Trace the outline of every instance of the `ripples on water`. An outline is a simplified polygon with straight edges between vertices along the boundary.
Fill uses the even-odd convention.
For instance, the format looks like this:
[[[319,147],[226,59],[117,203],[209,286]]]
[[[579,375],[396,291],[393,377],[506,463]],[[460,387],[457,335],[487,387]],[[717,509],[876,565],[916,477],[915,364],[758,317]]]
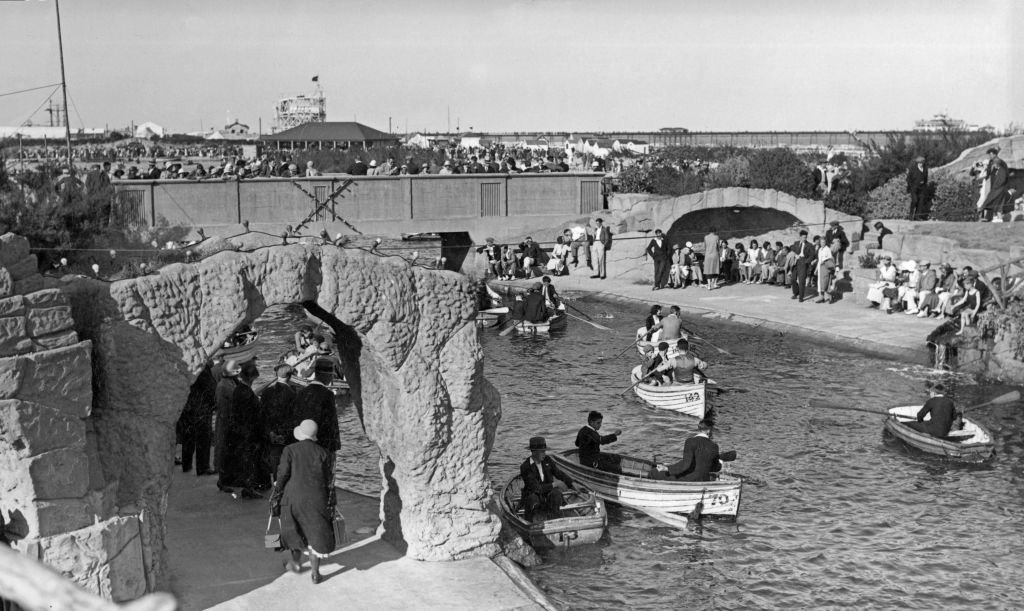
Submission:
[[[931,370],[846,352],[772,332],[693,317],[685,325],[733,354],[729,358],[697,343],[700,355],[712,364],[708,374],[731,391],[711,399],[717,418],[715,438],[724,450],[737,449],[740,457],[730,468],[758,482],[746,484],[737,522],[708,521],[688,530],[672,529],[634,511],[609,505],[610,527],[599,545],[548,554],[543,564],[528,573],[558,605],[574,609],[765,608],[846,606],[862,608],[1012,608],[1024,605],[1020,582],[1024,572],[1024,436],[1021,404],[981,408],[974,416],[995,434],[998,455],[990,465],[959,465],[883,443],[881,416],[811,407],[824,402],[874,409],[924,401],[923,380],[938,378]],[[597,320],[615,331],[606,333],[574,320],[565,334],[549,338],[498,337],[494,330],[481,330],[486,376],[501,391],[503,415],[490,461],[490,474],[497,489],[516,473],[530,435],[545,435],[550,448],[569,448],[591,408],[604,412],[606,430],[623,429],[624,434],[609,450],[666,460],[680,455],[683,442],[696,425],[692,418],[650,408],[626,390],[636,357],[632,350],[619,357],[648,308],[584,300],[572,303],[581,310],[613,316]],[[379,492],[375,447],[360,433],[343,439],[342,480],[367,492]],[[1012,389],[999,386],[977,386],[966,376],[948,376],[958,405],[973,405]],[[353,408],[342,411],[342,431],[360,431]],[[293,331],[283,315],[272,327],[283,327],[288,342]]]

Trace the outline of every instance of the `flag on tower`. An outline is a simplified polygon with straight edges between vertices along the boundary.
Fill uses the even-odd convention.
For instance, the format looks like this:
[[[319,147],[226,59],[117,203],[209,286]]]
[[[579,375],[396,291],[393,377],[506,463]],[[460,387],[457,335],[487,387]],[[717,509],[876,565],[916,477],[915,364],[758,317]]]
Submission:
[[[312,77],[312,82],[318,82],[318,75],[314,75],[316,76]]]

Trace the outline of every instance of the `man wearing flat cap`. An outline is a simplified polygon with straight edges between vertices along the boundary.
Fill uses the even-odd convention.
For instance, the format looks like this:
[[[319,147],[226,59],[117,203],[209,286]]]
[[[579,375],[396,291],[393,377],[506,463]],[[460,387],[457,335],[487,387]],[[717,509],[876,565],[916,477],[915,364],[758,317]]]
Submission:
[[[533,521],[535,517],[559,517],[559,510],[563,503],[562,491],[565,487],[573,488],[573,481],[559,469],[552,459],[546,456],[547,445],[544,437],[537,436],[530,439],[528,448],[532,455],[520,465],[520,472],[523,482],[523,487],[521,500],[527,521]]]
[[[262,435],[267,449],[264,459],[265,465],[271,475],[276,475],[281,455],[286,445],[291,441],[290,436],[295,419],[294,414],[294,404],[296,392],[289,382],[294,369],[286,363],[279,363],[275,368],[275,380],[264,389],[260,396],[260,422]]]
[[[907,179],[907,191],[910,196],[910,201],[909,216],[910,220],[917,220],[923,216],[926,207],[926,203],[928,182],[928,170],[925,164],[925,158],[919,155],[915,159],[913,164],[908,168]]]

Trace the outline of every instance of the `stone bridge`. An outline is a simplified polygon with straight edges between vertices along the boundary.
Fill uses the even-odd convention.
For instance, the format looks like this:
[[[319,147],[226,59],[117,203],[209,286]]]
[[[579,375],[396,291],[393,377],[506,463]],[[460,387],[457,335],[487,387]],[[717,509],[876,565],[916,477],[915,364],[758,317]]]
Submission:
[[[717,228],[719,235],[729,240],[793,229],[798,226],[807,229],[811,235],[823,234],[831,221],[840,221],[851,240],[861,235],[862,218],[826,208],[821,201],[799,198],[775,190],[753,189],[732,187],[711,190],[672,198],[659,197],[643,194],[614,195],[609,202],[610,215],[619,228],[619,233],[652,231],[659,228],[667,232],[670,241],[700,241],[711,227]]]

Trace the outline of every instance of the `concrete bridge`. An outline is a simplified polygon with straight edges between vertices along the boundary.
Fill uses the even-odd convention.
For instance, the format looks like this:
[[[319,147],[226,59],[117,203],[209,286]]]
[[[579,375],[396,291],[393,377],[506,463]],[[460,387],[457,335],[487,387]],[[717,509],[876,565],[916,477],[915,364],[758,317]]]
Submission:
[[[606,207],[601,173],[552,173],[548,174],[520,174],[424,175],[388,177],[333,175],[315,178],[276,178],[223,181],[217,180],[116,181],[115,214],[121,222],[146,227],[162,224],[200,228],[210,233],[248,221],[251,228],[277,233],[310,217],[315,228],[325,228],[331,233],[351,233],[346,222],[363,234],[389,236],[418,232],[467,233],[481,241],[486,235],[505,241],[539,227],[548,227],[583,217]]]

